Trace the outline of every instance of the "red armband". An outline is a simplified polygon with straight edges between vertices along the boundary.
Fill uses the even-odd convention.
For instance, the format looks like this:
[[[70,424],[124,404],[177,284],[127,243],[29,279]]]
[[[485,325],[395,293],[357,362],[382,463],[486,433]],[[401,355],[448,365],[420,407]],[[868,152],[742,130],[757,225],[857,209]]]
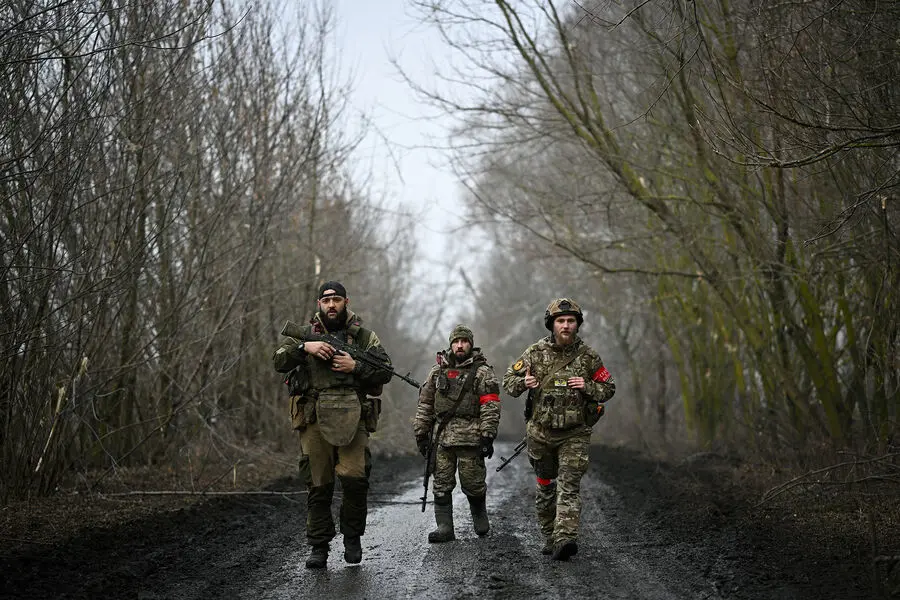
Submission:
[[[611,379],[611,375],[605,367],[601,366],[592,376],[591,379],[595,382],[601,382],[605,383]]]
[[[499,394],[495,393],[491,393],[480,396],[480,404],[483,405],[489,402],[499,402]]]

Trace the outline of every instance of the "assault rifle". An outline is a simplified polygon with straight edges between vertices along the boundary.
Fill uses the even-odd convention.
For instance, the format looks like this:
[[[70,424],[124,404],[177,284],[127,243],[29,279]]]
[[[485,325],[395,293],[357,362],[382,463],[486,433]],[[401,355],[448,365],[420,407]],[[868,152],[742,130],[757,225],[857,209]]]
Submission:
[[[429,439],[428,451],[426,457],[424,477],[424,489],[422,499],[421,511],[425,513],[427,501],[429,481],[433,470],[432,466],[435,460],[437,435],[432,435]]]
[[[536,388],[531,388],[528,392],[525,405],[524,412],[524,416],[526,423],[530,420],[533,414],[534,404],[534,400],[535,392]]]
[[[508,459],[501,456],[501,464],[496,468],[496,472],[498,472],[506,466],[516,458],[527,446],[527,436],[514,448],[514,452]]]
[[[422,498],[422,513],[426,508],[428,489],[428,483],[433,471],[434,464],[436,460],[437,447],[440,442],[440,438],[444,430],[454,415],[468,388],[472,386],[476,374],[480,366],[485,363],[485,359],[483,357],[475,360],[468,373],[451,408],[438,419],[438,425],[430,437],[426,459],[424,478],[424,490]]]
[[[496,469],[497,473],[506,466],[520,454],[527,447],[527,436],[514,448],[514,452],[508,459],[501,457],[501,463]],[[525,404],[524,415],[526,423],[529,421],[533,414],[534,404],[534,397],[536,392],[536,388],[529,389]]]
[[[333,334],[304,334],[302,329],[291,321],[287,321],[281,333],[286,336],[308,341],[317,341],[326,342],[334,348],[337,354],[345,353],[350,356],[356,361],[386,372],[401,379],[417,389],[421,387],[420,383],[411,377],[409,371],[405,376],[394,370],[392,366],[371,354],[371,352],[349,344]]]

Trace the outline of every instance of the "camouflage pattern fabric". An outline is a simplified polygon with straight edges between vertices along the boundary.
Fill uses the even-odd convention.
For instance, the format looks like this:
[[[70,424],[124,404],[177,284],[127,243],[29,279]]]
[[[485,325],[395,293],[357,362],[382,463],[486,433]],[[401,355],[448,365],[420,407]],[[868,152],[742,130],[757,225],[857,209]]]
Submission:
[[[492,367],[484,362],[477,369],[474,382],[460,402],[455,415],[450,419],[441,436],[440,443],[442,447],[478,446],[481,437],[495,438],[500,418],[499,384]],[[450,381],[462,383],[478,358],[482,357],[480,349],[474,348],[470,357],[458,364],[451,352],[443,351],[437,354],[437,364],[432,367],[420,392],[414,423],[414,437],[430,436],[440,414],[442,403],[445,408],[456,399],[453,386],[442,392],[439,388],[439,381]]]
[[[530,461],[534,468],[537,480],[536,495],[536,506],[539,525],[542,533],[556,544],[577,539],[582,505],[580,495],[580,482],[588,467],[588,455],[590,439],[590,429],[579,434],[571,436],[559,442],[541,442],[529,434],[528,439],[528,451]]]
[[[273,353],[273,366],[277,372],[288,373],[297,366],[306,364],[308,372],[307,376],[310,386],[308,394],[313,397],[317,390],[332,387],[354,387],[373,395],[379,395],[381,386],[390,381],[391,374],[366,364],[358,363],[353,373],[348,374],[332,371],[329,362],[309,358],[298,346],[301,340],[293,337],[288,337]],[[342,330],[348,337],[348,342],[357,345],[370,352],[376,358],[390,365],[390,359],[376,334],[370,331],[369,339],[363,343],[355,337],[362,328],[362,319],[357,315],[348,309],[346,319]],[[322,334],[328,332],[317,312],[307,325],[302,328],[303,332]]]
[[[433,491],[435,495],[449,494],[454,490],[456,483],[455,475],[458,469],[460,486],[465,496],[483,497],[486,492],[486,469],[484,459],[477,448],[463,447],[438,447],[435,459],[435,464],[433,476]]]
[[[602,412],[602,404],[615,395],[615,381],[604,366],[599,355],[578,337],[568,347],[555,344],[551,335],[533,344],[509,367],[504,376],[503,388],[516,398],[526,391],[524,379],[527,372],[536,377],[540,383],[534,400],[533,415],[526,427],[528,456],[537,477],[536,508],[540,529],[545,538],[557,544],[577,539],[581,511],[580,482],[588,466],[588,455],[592,426]],[[585,381],[585,390],[569,388],[566,382],[570,377],[582,377]]]
[[[511,396],[518,397],[526,390],[524,379],[528,371],[541,382],[534,403],[532,421],[540,426],[539,434],[549,439],[560,439],[589,430],[600,405],[615,395],[615,382],[604,366],[599,355],[578,337],[568,346],[559,346],[548,336],[529,346],[517,361],[510,366],[504,376],[503,387]],[[571,377],[582,377],[586,380],[584,390],[569,388],[565,382]]]

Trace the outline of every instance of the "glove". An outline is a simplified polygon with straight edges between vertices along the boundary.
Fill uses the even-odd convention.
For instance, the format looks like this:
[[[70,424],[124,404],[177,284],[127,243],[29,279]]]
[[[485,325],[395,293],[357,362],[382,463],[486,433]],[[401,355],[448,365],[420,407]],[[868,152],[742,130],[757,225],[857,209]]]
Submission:
[[[485,436],[481,436],[479,447],[481,456],[485,458],[491,458],[493,454],[493,438]]]
[[[429,440],[427,436],[416,437],[416,443],[419,451],[423,457],[427,457],[430,449],[430,445]]]

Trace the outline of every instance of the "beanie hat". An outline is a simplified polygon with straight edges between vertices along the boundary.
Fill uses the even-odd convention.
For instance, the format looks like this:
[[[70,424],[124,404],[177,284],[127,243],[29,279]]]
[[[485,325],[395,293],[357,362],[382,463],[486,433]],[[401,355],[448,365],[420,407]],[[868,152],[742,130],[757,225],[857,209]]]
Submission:
[[[449,340],[450,344],[452,344],[454,340],[461,339],[466,339],[474,346],[474,336],[472,330],[466,326],[461,324],[457,324],[450,333]]]

